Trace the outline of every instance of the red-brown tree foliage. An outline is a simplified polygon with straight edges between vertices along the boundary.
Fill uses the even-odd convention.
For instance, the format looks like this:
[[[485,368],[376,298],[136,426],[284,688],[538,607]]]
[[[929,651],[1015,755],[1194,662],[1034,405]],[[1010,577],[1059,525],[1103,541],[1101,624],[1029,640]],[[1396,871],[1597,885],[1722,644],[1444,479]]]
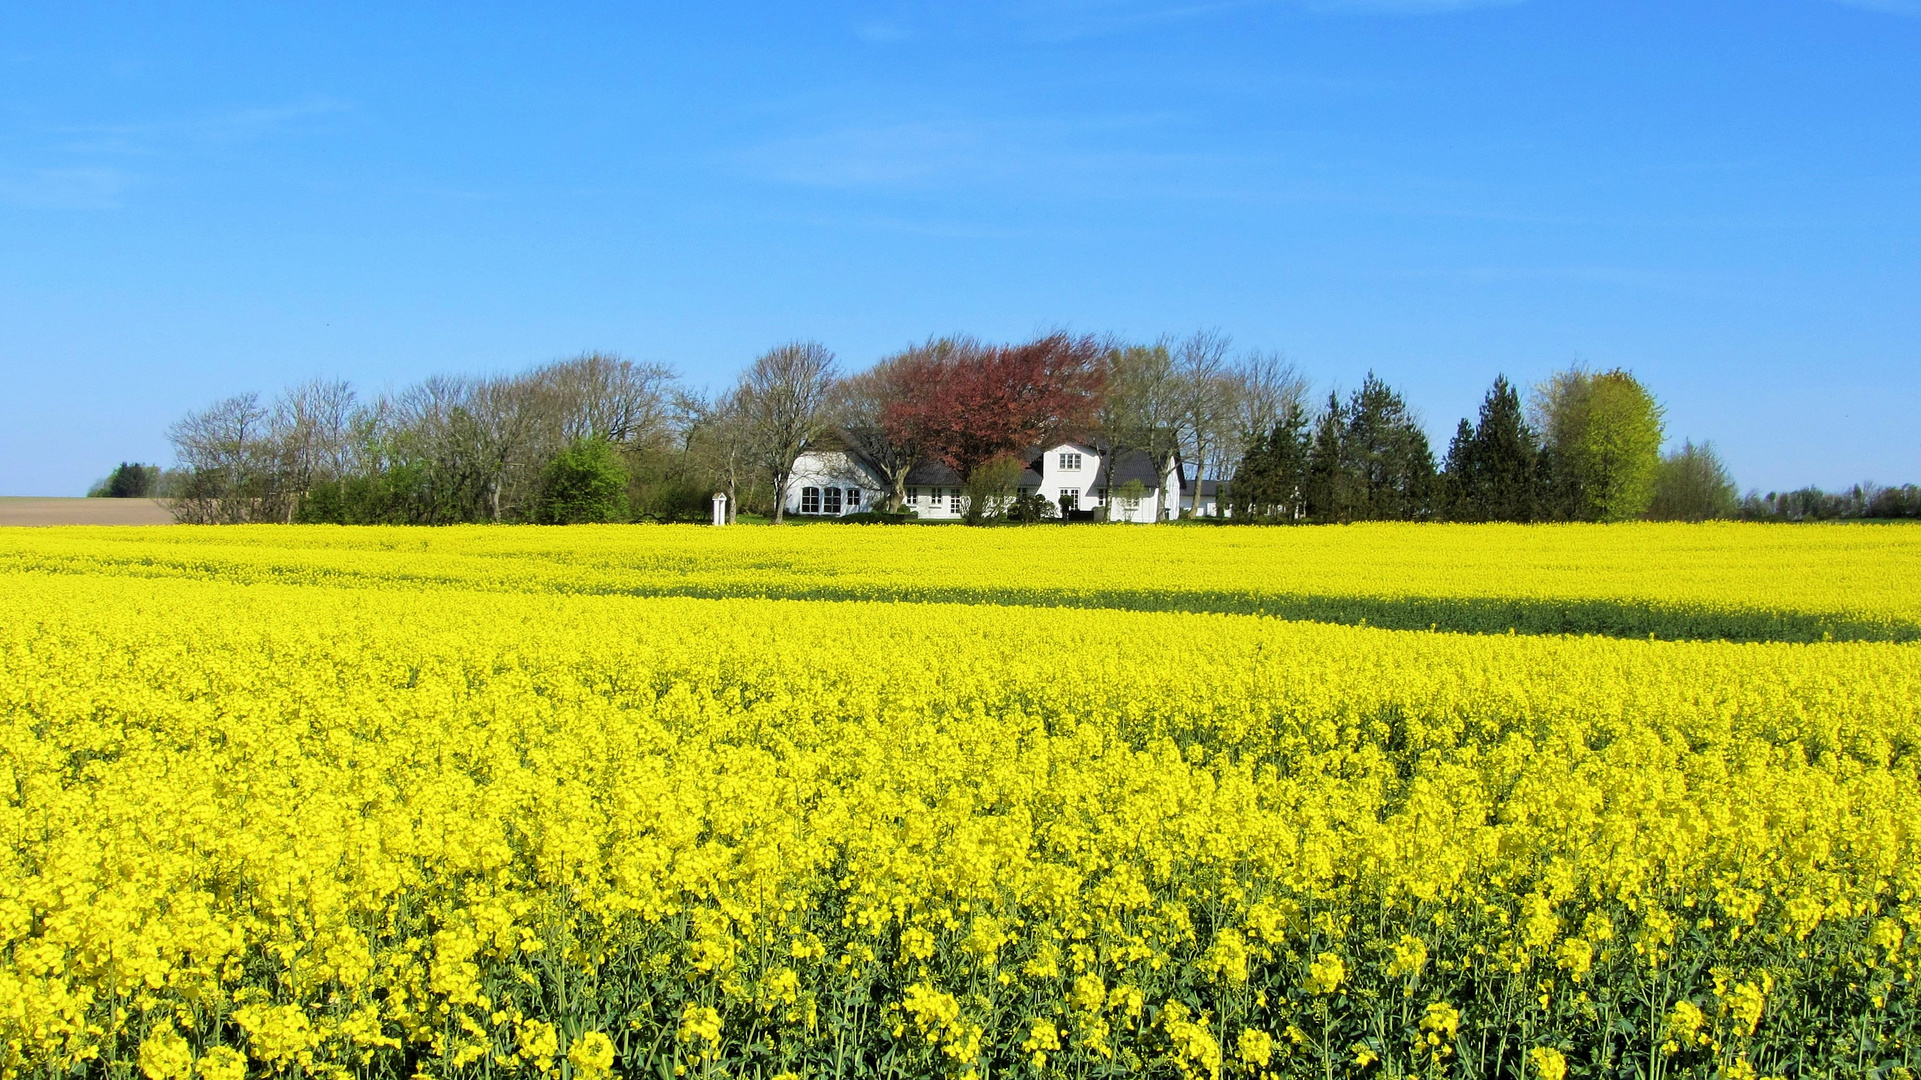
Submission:
[[[891,403],[882,420],[896,438],[913,440],[965,478],[989,461],[1080,432],[1091,422],[1105,388],[1104,352],[1095,338],[1056,333],[1021,345],[984,346],[969,342],[950,349],[924,351],[903,361],[911,370],[901,373],[906,393]]]

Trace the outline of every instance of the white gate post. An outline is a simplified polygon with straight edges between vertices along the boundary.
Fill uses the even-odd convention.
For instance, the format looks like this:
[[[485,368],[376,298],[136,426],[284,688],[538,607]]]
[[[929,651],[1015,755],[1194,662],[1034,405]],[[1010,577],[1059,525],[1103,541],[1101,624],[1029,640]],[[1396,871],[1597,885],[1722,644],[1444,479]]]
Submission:
[[[727,524],[727,495],[723,493],[715,493],[712,500],[713,512],[712,525],[721,526]]]

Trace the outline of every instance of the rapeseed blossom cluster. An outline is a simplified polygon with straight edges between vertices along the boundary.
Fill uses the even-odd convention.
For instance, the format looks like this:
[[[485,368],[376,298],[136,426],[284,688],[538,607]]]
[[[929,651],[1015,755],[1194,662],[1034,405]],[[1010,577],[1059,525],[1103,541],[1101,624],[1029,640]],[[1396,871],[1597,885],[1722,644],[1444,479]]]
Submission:
[[[1162,588],[1156,603],[1119,604],[1124,573],[1102,564],[1079,594],[1045,570],[1024,594],[915,597],[901,583],[985,590],[989,531],[891,530],[562,530],[292,530],[6,534],[0,556],[0,1077],[482,1077],[995,1075],[1225,1077],[1881,1074],[1921,1066],[1921,650],[1900,640],[1750,641],[1400,630],[1224,612],[1196,590]],[[1547,569],[1484,582],[1465,574],[1488,530],[1314,530],[1348,540],[1355,560],[1456,542],[1457,568],[1414,581],[1425,598],[1526,593],[1537,603],[1612,602],[1695,627],[1903,626],[1920,610],[1902,530],[1831,531],[1855,580],[1896,582],[1845,593],[1782,582],[1644,584],[1608,544],[1677,544],[1665,530],[1544,529],[1615,576],[1616,592],[1574,596]],[[1184,552],[1247,595],[1304,595],[1270,541],[1200,530],[1073,530],[1131,570]],[[1781,530],[1702,531],[1736,566],[1787,545]],[[819,537],[848,536],[871,568]]]

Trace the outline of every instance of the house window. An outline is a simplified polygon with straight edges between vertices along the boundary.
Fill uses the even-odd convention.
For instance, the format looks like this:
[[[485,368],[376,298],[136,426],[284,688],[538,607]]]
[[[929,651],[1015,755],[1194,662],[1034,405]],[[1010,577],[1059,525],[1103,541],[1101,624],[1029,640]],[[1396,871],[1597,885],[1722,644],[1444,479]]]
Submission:
[[[861,491],[857,488],[849,488],[845,490],[845,497],[846,505],[851,509],[861,506]]]
[[[827,514],[839,514],[842,509],[842,489],[834,487],[824,489],[825,500],[823,510]]]
[[[1059,498],[1060,506],[1063,512],[1070,512],[1079,510],[1079,499],[1080,493],[1076,491],[1063,491]]]
[[[906,497],[906,504],[910,506],[918,506],[920,498],[920,488],[909,488]]]
[[[949,493],[949,511],[953,513],[959,513],[963,512],[962,500],[962,491],[958,488],[948,489]]]
[[[818,487],[803,487],[801,494],[800,513],[805,514],[818,514],[821,510],[821,493]]]
[[[1082,454],[1078,452],[1059,452],[1058,457],[1058,465],[1061,471],[1079,471],[1082,467]]]

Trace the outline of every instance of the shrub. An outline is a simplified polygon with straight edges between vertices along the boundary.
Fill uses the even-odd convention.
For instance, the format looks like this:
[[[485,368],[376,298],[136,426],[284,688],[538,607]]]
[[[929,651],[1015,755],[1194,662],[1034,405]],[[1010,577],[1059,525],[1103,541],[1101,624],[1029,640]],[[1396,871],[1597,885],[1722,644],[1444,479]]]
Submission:
[[[614,447],[605,440],[583,439],[575,441],[543,470],[540,494],[535,507],[535,521],[545,524],[605,523],[627,520],[626,472]]]
[[[122,462],[105,478],[94,485],[88,492],[88,497],[129,498],[151,498],[159,495],[159,483],[161,470],[158,466],[132,462]]]

